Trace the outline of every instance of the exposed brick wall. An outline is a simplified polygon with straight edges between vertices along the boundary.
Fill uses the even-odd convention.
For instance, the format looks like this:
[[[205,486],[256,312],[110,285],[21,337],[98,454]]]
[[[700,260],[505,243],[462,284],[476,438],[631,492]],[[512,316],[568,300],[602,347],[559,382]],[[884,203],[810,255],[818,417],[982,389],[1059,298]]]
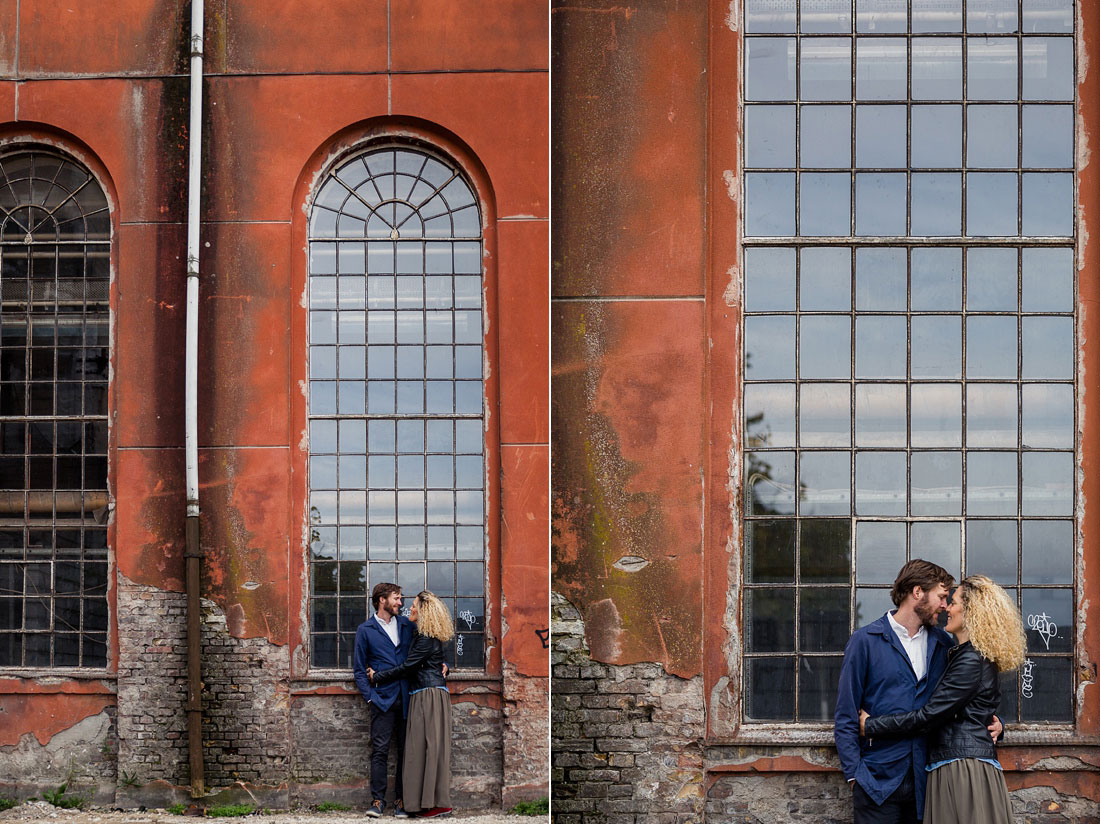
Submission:
[[[500,710],[470,701],[452,702],[452,800],[457,808],[483,809],[500,804],[502,779],[502,714]]]
[[[548,679],[526,677],[516,673],[514,667],[505,664],[504,681],[503,756],[504,771],[502,793],[502,806],[508,810],[519,801],[546,796],[549,766],[549,756],[547,735],[549,722]]]
[[[794,822],[850,822],[852,818],[851,790],[839,773],[776,773],[772,774],[743,774],[718,777],[707,793],[706,810],[707,820],[744,824],[768,824],[780,820]],[[1100,800],[1083,798],[1059,792],[1052,787],[1042,786],[1010,792],[1014,821],[1018,824],[1064,824],[1100,821]]]
[[[130,772],[142,783],[158,779],[182,786],[189,782],[186,702],[186,595],[135,584],[120,575],[119,596],[118,752],[120,768]],[[286,781],[289,743],[288,696],[289,652],[285,646],[275,646],[263,639],[235,639],[228,634],[225,615],[205,598],[202,604],[204,769],[207,788],[216,789],[240,780],[274,785]]]
[[[202,629],[204,697],[203,701],[203,726],[205,778],[208,789],[223,787],[238,781],[277,786],[287,781],[290,767],[290,721],[289,648],[272,644],[264,638],[239,639],[229,635],[225,613],[204,598]]]
[[[229,634],[225,615],[211,601],[202,601],[204,767],[207,789],[212,792],[239,782],[270,786],[290,784],[291,800],[304,804],[330,797],[352,803],[369,803],[369,713],[359,695],[291,695],[288,648],[260,639],[236,639]],[[58,734],[44,747],[29,733],[14,747],[0,748],[0,791],[23,798],[59,786],[75,763],[76,786],[100,804],[146,805],[152,793],[171,794],[171,785],[184,788],[189,781],[186,723],[186,624],[185,595],[136,584],[119,575],[119,641],[118,708],[112,707]],[[467,684],[468,695],[453,697],[452,794],[459,809],[484,809],[499,806],[503,794],[505,721],[496,689]],[[509,749],[514,778],[546,782],[546,681],[512,676],[508,681]],[[133,786],[116,783],[122,771],[137,781]]]
[[[1100,798],[1083,798],[1058,792],[1050,787],[1041,786],[1017,790],[1010,793],[1013,814],[1017,824],[1066,824],[1066,822],[1093,822],[1100,821]]]
[[[851,792],[840,773],[775,773],[764,775],[745,775],[720,777],[707,793],[706,812],[708,820],[745,824],[770,824],[778,820],[794,822],[848,822],[852,820]]]
[[[290,702],[290,716],[293,744],[291,751],[290,780],[300,785],[294,791],[304,801],[324,796],[369,802],[370,727],[367,706],[358,695],[296,695]],[[452,703],[452,799],[456,807],[463,809],[482,809],[496,806],[501,800],[501,711],[456,696]],[[394,770],[395,755],[391,752],[390,773]],[[545,752],[546,741],[544,733],[540,741]],[[326,788],[310,787],[323,784]]]
[[[369,712],[366,704],[359,695],[299,695],[292,697],[290,705],[290,723],[293,742],[289,774],[290,780],[303,784],[329,783],[346,785],[366,780],[369,776],[370,736]]]
[[[118,758],[120,767],[142,782],[160,779],[173,784],[186,784],[189,780],[186,702],[186,595],[133,583],[118,573],[118,625],[119,647],[118,688]]]
[[[649,663],[615,667],[591,661],[584,639],[583,623],[577,610],[557,594],[552,594],[552,740],[553,756],[551,776],[554,817],[561,824],[644,822],[694,822],[702,818],[704,805],[702,739],[704,716],[701,678],[684,679],[666,674],[661,666]]]

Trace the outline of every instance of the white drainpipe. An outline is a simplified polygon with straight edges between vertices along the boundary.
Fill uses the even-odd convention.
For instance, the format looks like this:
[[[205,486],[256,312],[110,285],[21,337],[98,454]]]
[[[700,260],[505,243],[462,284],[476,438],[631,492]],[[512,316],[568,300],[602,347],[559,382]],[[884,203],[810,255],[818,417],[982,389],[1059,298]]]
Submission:
[[[202,707],[200,602],[201,590],[201,544],[200,540],[197,429],[197,372],[198,346],[200,198],[202,131],[202,76],[204,0],[191,0],[190,111],[189,134],[185,386],[185,454],[186,500],[185,537],[187,643],[187,713],[191,796],[200,799],[205,793],[202,747]]]
[[[197,385],[199,265],[200,199],[202,132],[202,77],[204,0],[193,0],[191,20],[190,103],[188,186],[186,344],[185,411],[185,443],[187,516],[199,515],[197,431]]]

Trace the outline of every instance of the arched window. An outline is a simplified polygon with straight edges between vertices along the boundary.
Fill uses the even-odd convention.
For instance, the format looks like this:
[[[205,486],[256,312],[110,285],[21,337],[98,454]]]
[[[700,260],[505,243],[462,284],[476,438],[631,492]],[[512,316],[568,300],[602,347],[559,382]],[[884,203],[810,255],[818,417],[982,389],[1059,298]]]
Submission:
[[[370,615],[370,591],[378,582],[395,582],[410,596],[427,587],[448,603],[459,630],[450,652],[451,667],[484,667],[485,496],[481,217],[472,189],[452,162],[416,147],[390,145],[372,148],[344,162],[326,176],[312,206],[309,233],[309,360],[311,633],[312,667],[350,667],[356,627]]]
[[[109,330],[110,213],[103,189],[86,169],[66,157],[39,148],[18,148],[0,154],[0,667],[105,667],[107,662],[107,481]]]

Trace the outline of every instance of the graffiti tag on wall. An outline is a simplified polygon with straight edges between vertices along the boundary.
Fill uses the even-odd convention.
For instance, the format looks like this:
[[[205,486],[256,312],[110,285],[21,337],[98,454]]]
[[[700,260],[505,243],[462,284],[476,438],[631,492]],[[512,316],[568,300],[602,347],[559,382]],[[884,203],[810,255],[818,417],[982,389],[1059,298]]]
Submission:
[[[1049,645],[1051,638],[1057,637],[1058,631],[1058,626],[1045,612],[1040,614],[1029,614],[1027,618],[1027,623],[1028,629],[1037,632],[1042,639],[1045,647],[1049,652]]]

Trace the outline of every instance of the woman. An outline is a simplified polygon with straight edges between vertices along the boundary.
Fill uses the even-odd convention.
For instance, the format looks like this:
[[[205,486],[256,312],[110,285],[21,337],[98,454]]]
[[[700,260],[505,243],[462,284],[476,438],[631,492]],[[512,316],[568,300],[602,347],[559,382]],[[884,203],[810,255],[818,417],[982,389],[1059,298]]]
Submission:
[[[379,672],[368,669],[368,675],[374,684],[383,684],[403,677],[407,679],[410,693],[403,764],[403,789],[405,809],[410,813],[425,817],[445,816],[451,812],[450,791],[451,711],[449,694],[444,677],[444,644],[454,636],[453,622],[446,607],[430,590],[418,593],[411,606],[409,619],[416,624],[416,632],[404,664]]]
[[[949,604],[946,630],[954,635],[959,643],[948,652],[947,669],[924,707],[912,712],[871,718],[863,709],[860,713],[861,734],[868,738],[918,734],[929,730],[928,753],[928,780],[923,824],[1011,822],[1012,816],[1004,778],[996,758],[994,743],[987,729],[1000,701],[998,673],[1016,670],[1025,660],[1025,635],[1018,610],[1006,592],[985,576],[968,576],[956,589]]]

